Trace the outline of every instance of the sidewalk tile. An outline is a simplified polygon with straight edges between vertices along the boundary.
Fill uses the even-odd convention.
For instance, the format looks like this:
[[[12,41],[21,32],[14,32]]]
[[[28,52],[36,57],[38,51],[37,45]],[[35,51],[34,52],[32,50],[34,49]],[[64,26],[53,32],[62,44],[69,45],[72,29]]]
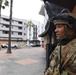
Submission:
[[[18,63],[22,65],[32,64],[38,62],[37,60],[29,59],[22,59],[24,60],[19,60],[15,62]]]

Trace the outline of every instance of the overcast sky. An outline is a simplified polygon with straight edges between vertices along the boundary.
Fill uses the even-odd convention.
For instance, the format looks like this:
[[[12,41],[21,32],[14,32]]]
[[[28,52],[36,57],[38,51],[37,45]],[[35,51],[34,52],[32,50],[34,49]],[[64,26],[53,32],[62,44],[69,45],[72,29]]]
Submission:
[[[41,6],[43,3],[41,0],[13,0],[13,15],[12,16],[16,18],[23,19],[30,19],[37,20],[41,22],[45,21],[44,20],[44,17],[38,14],[40,10]],[[6,15],[9,16],[10,9],[11,8],[7,7],[3,10],[2,8],[2,15]]]

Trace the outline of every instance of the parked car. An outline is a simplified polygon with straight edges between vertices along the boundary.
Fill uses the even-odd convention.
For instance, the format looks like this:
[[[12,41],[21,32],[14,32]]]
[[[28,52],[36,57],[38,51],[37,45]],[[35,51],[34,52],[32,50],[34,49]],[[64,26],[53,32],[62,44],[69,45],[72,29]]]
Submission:
[[[27,44],[25,45],[29,47],[30,45],[31,44]]]
[[[4,43],[6,44],[2,44],[1,47],[4,48],[8,48],[8,43]],[[11,42],[11,48],[18,48],[18,45],[16,44],[12,44]]]
[[[11,44],[11,48],[18,48],[18,45],[16,44]]]
[[[33,47],[40,47],[42,45],[38,44],[34,44],[30,43],[31,44],[26,44],[26,46],[27,46],[30,47],[28,46]]]
[[[28,46],[28,47],[34,45],[31,43],[25,45]]]
[[[5,43],[0,46],[3,48],[8,48],[8,44],[6,43]]]
[[[34,44],[34,45],[31,46],[33,47],[40,47],[42,45],[38,44]]]

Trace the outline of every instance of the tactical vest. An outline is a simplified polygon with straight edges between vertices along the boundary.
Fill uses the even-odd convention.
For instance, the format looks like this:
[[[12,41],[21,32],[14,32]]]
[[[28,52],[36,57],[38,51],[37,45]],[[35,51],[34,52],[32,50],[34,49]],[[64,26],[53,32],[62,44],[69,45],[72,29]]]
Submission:
[[[66,45],[62,46],[62,60],[61,60],[63,64],[62,63],[63,72],[62,70],[62,75],[76,75],[76,39],[74,39]],[[60,56],[59,52],[60,50],[60,46],[58,45],[55,49],[50,56],[50,62],[49,67],[46,71],[44,75],[60,75],[59,71],[60,61]]]

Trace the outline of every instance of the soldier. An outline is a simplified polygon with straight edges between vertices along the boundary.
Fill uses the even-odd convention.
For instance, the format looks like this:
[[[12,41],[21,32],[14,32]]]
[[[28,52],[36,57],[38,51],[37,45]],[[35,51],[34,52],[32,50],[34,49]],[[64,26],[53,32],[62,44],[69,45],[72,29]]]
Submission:
[[[57,38],[59,43],[57,45],[55,49],[50,56],[50,62],[49,67],[45,72],[44,74],[47,75],[76,75],[76,15],[75,15],[71,13],[62,13],[57,15],[53,18],[53,22],[56,27],[55,31],[56,33]]]

